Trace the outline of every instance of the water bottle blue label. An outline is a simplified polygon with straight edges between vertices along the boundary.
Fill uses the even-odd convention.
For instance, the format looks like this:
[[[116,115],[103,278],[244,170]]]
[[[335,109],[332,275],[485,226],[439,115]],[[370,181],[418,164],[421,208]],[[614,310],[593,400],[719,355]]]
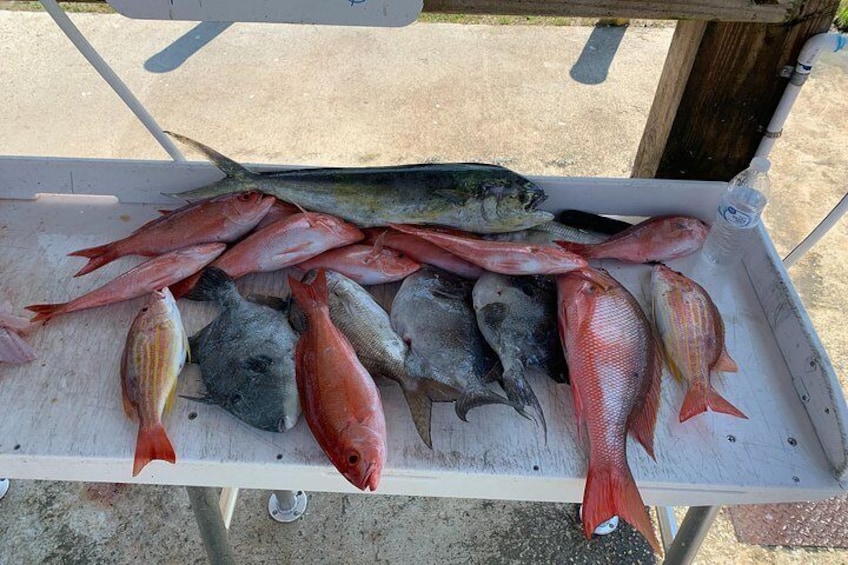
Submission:
[[[719,211],[724,219],[733,226],[743,228],[748,226],[752,221],[752,217],[750,214],[731,206],[727,206],[725,209],[719,208]]]

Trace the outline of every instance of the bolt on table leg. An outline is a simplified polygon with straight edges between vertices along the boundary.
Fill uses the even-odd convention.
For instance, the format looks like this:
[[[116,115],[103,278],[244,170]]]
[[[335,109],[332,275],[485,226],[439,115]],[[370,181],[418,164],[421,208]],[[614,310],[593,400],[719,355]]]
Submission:
[[[186,488],[205,548],[210,565],[235,565],[235,561],[232,553],[223,519],[219,507],[218,495],[215,488],[207,487],[197,487],[187,486]]]
[[[699,549],[721,508],[720,506],[704,506],[702,507],[690,507],[673,541],[666,554],[664,563],[668,565],[688,565],[692,563]]]
[[[268,510],[272,518],[276,521],[283,523],[289,523],[295,521],[303,515],[307,505],[307,495],[302,491],[281,490],[283,491],[276,491],[270,496],[268,504]]]
[[[0,478],[0,500],[2,500],[8,491],[10,484],[10,483],[9,479],[4,478]]]

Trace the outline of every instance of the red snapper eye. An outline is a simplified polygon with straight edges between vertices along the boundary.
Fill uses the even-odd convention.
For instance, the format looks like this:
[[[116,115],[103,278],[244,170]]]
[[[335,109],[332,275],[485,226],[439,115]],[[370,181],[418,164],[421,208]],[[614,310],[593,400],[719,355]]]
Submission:
[[[238,200],[242,202],[246,202],[250,200],[252,195],[252,193],[242,193],[238,196]]]
[[[353,453],[355,454],[350,454],[348,457],[348,463],[351,465],[355,465],[359,462],[359,458],[358,454]]]

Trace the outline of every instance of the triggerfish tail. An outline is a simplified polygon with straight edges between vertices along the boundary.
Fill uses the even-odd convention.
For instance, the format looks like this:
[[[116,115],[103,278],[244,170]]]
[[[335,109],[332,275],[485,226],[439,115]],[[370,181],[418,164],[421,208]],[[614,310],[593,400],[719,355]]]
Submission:
[[[326,275],[325,269],[321,268],[318,272],[314,282],[310,285],[301,282],[291,277],[289,279],[292,295],[300,307],[306,310],[311,310],[323,307],[328,309],[328,293]]]
[[[176,460],[176,455],[171,443],[161,422],[150,428],[139,427],[133,470],[133,476],[137,476],[146,464],[153,460],[161,460],[169,462],[173,464]]]
[[[69,253],[68,256],[77,256],[90,259],[88,263],[74,275],[75,278],[91,272],[111,262],[119,256],[115,252],[114,244],[108,244],[80,250]]]
[[[32,323],[36,323],[42,321],[46,323],[48,321],[55,315],[61,313],[62,308],[66,306],[67,303],[60,303],[56,304],[44,304],[32,305],[25,307],[26,309],[36,313],[36,315],[29,321]]]
[[[714,411],[744,419],[748,419],[748,417],[720,395],[708,384],[698,380],[690,384],[679,415],[679,421],[684,422],[689,419],[710,409]]]
[[[467,422],[467,414],[471,409],[482,406],[492,404],[500,404],[512,407],[521,414],[526,416],[522,407],[515,404],[511,401],[488,389],[484,388],[465,391],[455,402],[455,411],[457,415],[463,422]]]
[[[646,538],[655,552],[660,553],[660,546],[645,506],[631,473],[627,465],[594,465],[590,462],[584,494],[582,510],[582,519],[585,536],[589,539],[598,525],[616,515],[620,517],[630,524]]]

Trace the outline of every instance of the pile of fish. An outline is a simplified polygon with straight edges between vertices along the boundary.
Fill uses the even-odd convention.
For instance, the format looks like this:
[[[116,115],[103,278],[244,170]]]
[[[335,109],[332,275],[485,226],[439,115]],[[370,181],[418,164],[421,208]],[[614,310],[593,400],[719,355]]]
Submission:
[[[738,370],[725,349],[722,319],[703,287],[660,263],[652,267],[653,324],[629,291],[605,271],[589,264],[599,258],[636,263],[656,263],[698,251],[709,229],[701,220],[683,216],[654,217],[633,226],[586,214],[596,231],[554,222],[552,214],[537,209],[546,196],[536,184],[502,167],[474,163],[352,169],[331,168],[255,173],[198,142],[172,134],[210,158],[226,176],[209,186],[177,196],[197,201],[148,222],[124,239],[70,254],[88,259],[78,277],[129,254],[151,258],[113,280],[69,302],[28,306],[37,322],[146,295],[147,300],[129,330],[120,370],[124,409],[139,425],[133,476],[154,458],[175,463],[176,455],[162,425],[162,416],[173,400],[177,377],[187,359],[199,365],[206,392],[195,400],[218,405],[254,428],[282,433],[296,425],[301,412],[317,442],[340,473],[359,489],[377,490],[387,453],[387,431],[380,392],[374,378],[399,384],[420,437],[432,449],[431,412],[433,402],[452,402],[461,421],[477,406],[500,405],[538,423],[547,438],[547,420],[530,382],[537,376],[570,383],[579,429],[585,427],[589,459],[582,520],[587,537],[603,521],[619,514],[659,548],[626,458],[626,436],[630,434],[652,456],[664,360],[689,389],[679,415],[681,422],[709,409],[744,418],[710,383],[711,372]],[[232,280],[250,274],[288,269],[291,297],[242,297]],[[221,313],[191,339],[186,337],[175,298],[213,301]],[[387,310],[364,287],[402,281]],[[0,341],[30,327],[0,313]],[[18,341],[17,363],[32,358]]]

